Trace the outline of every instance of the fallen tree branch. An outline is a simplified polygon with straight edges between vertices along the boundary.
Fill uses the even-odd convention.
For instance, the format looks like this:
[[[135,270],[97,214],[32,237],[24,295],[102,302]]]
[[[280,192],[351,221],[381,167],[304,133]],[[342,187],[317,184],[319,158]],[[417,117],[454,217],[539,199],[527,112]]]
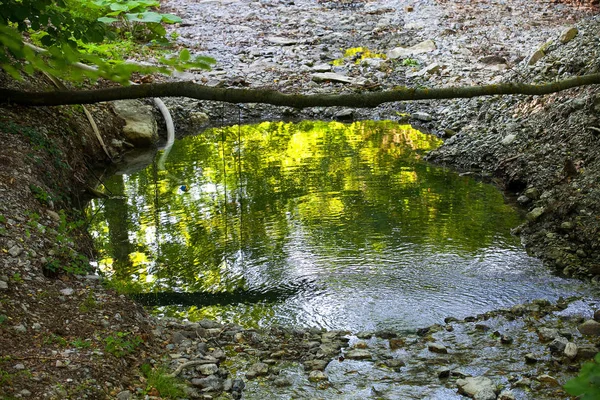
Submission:
[[[7,103],[35,106],[46,106],[72,104],[86,104],[104,101],[153,97],[186,97],[201,100],[218,101],[232,103],[259,103],[300,108],[328,106],[338,106],[364,108],[371,108],[388,102],[436,99],[465,98],[492,95],[507,95],[511,94],[532,95],[543,95],[585,85],[600,84],[600,73],[596,73],[538,85],[518,83],[511,83],[476,86],[436,88],[409,88],[403,87],[389,91],[333,95],[323,94],[302,95],[298,94],[285,94],[274,90],[254,89],[229,89],[209,87],[189,82],[175,82],[75,91],[31,92],[8,89],[0,89],[0,104]]]

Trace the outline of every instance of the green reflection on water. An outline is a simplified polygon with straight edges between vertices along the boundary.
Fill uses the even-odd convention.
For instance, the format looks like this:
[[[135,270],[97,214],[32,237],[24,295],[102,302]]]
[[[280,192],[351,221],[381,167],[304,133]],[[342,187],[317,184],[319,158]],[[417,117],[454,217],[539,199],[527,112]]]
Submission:
[[[421,159],[422,155],[440,144],[438,139],[390,121],[345,123],[306,121],[299,123],[267,122],[255,125],[212,129],[176,142],[162,171],[153,165],[133,175],[111,177],[104,185],[116,198],[92,204],[91,211],[97,213],[91,229],[102,255],[99,264],[117,286],[135,292],[229,292],[243,295],[244,291],[259,291],[286,283],[289,262],[303,262],[296,254],[309,254],[324,260],[317,270],[307,267],[306,276],[325,275],[332,285],[343,285],[357,279],[366,285],[371,283],[369,274],[346,276],[337,272],[350,260],[355,263],[364,256],[372,273],[397,264],[412,267],[412,253],[450,253],[462,256],[475,255],[480,249],[499,244],[510,247],[518,244],[508,231],[520,222],[517,213],[504,203],[502,195],[493,187],[425,163]],[[272,310],[264,304],[239,311],[217,306],[184,308],[187,316],[196,317],[224,315],[236,320],[264,320],[272,316]],[[304,290],[303,282],[288,282],[291,289]],[[182,308],[170,308],[167,313],[180,315]],[[435,282],[422,290],[437,290]]]

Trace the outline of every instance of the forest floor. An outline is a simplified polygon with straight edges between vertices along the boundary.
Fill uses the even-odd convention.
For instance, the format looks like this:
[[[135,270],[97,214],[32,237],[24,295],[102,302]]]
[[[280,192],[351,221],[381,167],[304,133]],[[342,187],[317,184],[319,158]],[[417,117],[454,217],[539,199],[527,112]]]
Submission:
[[[309,354],[308,343],[317,343],[321,356],[306,360],[318,372],[348,343],[337,333],[305,331],[272,332],[261,339],[240,328],[203,322],[204,326],[152,319],[140,306],[104,286],[96,275],[84,275],[82,254],[94,258],[80,210],[87,197],[86,188],[95,184],[92,166],[108,162],[79,107],[29,108],[10,106],[0,108],[0,192],[0,394],[1,398],[78,399],[165,397],[141,370],[141,364],[159,366],[164,354],[176,364],[200,355],[206,366],[223,362],[215,336],[234,346],[233,352],[253,354],[265,362],[294,352],[275,355],[295,335],[302,338],[293,351]],[[176,28],[181,44],[217,58],[218,66],[211,72],[188,72],[175,77],[218,86],[268,87],[286,92],[324,93],[387,89],[402,85],[443,86],[511,81],[542,82],[600,70],[600,21],[592,16],[594,9],[519,0],[491,2],[372,1],[351,3],[280,0],[188,2],[169,0],[162,7],[181,16],[185,22]],[[561,273],[597,279],[600,272],[600,189],[598,89],[590,87],[544,97],[511,97],[394,104],[372,110],[314,109],[302,111],[256,105],[241,108],[243,121],[280,118],[405,119],[450,139],[429,159],[494,180],[514,195],[529,214],[528,222],[518,229],[529,249]],[[486,374],[524,399],[532,389],[538,398],[564,398],[558,385],[598,348],[575,328],[583,319],[591,317],[590,304],[578,305],[572,314],[559,314],[569,305],[565,302],[557,305],[536,304],[429,328],[407,341],[382,333],[387,352],[394,346],[407,347],[403,357],[415,373],[412,385],[455,392],[456,380],[468,375],[456,367],[479,355],[482,365],[496,358],[514,360],[514,364]],[[203,127],[190,125],[190,112],[206,113],[213,122],[238,122],[240,108],[175,99],[169,101],[180,133],[198,133]],[[115,144],[121,123],[107,104],[91,107],[113,156],[121,151]],[[200,367],[182,375],[191,381],[217,375],[230,388],[223,398],[238,397],[242,389],[222,368]],[[400,46],[412,46],[428,40],[433,40],[436,48],[396,60],[384,60],[377,56]],[[450,355],[433,363],[430,356],[422,357],[433,342],[446,342]],[[217,398],[206,380],[196,382],[188,397]],[[356,79],[353,85],[318,80],[314,74],[332,72]],[[41,80],[18,84],[3,77],[0,85],[42,88],[50,85]],[[564,44],[557,38],[572,23],[580,30],[575,38]],[[550,38],[554,39],[537,62],[528,66],[529,57]],[[454,329],[476,339],[466,344],[448,338]],[[564,349],[566,343],[578,343],[579,357]],[[359,351],[376,344],[358,341],[350,345]],[[372,388],[372,396],[385,398],[386,387]],[[400,361],[385,364],[404,375]],[[504,328],[511,322],[511,333],[486,334]],[[493,349],[494,357],[480,356],[484,348]],[[505,357],[501,345],[512,345],[510,355]],[[56,274],[58,264],[73,274]],[[316,386],[324,377],[311,371]],[[526,372],[525,358],[537,366]],[[274,368],[268,375],[274,383],[278,378]],[[346,50],[363,46],[362,50],[346,55]],[[412,398],[428,398],[423,392],[416,392]],[[440,381],[447,372],[453,382]]]

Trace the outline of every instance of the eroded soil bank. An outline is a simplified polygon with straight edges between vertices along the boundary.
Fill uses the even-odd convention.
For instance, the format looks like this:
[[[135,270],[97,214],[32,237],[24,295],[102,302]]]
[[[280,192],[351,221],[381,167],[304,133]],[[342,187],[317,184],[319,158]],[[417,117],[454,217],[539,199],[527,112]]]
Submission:
[[[89,167],[105,157],[79,107],[37,108],[5,107],[1,108],[0,231],[0,393],[4,398],[91,399],[160,397],[140,371],[140,364],[175,366],[191,361],[199,362],[179,373],[191,384],[187,398],[237,398],[245,392],[250,398],[260,385],[288,391],[308,386],[294,396],[342,398],[347,384],[347,398],[459,398],[456,380],[485,375],[475,392],[464,391],[480,398],[566,398],[560,387],[584,360],[596,353],[599,331],[591,319],[597,305],[593,300],[561,301],[554,305],[539,302],[456,321],[452,319],[417,332],[354,333],[288,329],[256,332],[208,321],[193,324],[149,318],[142,308],[101,284],[95,275],[54,275],[54,261],[79,271],[77,253],[94,257],[76,211],[84,201],[83,191],[98,179]],[[361,8],[336,8],[317,2],[205,2],[182,4],[175,1],[165,4],[183,17],[197,21],[195,32],[178,27],[182,40],[218,57],[222,66],[211,73],[182,76],[216,85],[270,86],[285,91],[329,92],[354,90],[354,86],[312,80],[329,61],[343,59],[334,72],[368,80],[367,89],[376,90],[407,84],[440,85],[512,80],[534,82],[598,71],[599,21],[593,17],[577,25],[578,35],[565,45],[556,39],[534,65],[527,65],[528,57],[549,37],[558,38],[565,25],[583,17],[589,10],[526,2],[439,3],[368,2]],[[595,278],[599,272],[598,215],[598,89],[583,88],[540,98],[511,97],[393,105],[370,111],[327,109],[302,111],[251,107],[242,109],[243,120],[274,117],[403,118],[396,112],[407,113],[430,130],[452,136],[430,159],[493,179],[512,192],[529,214],[529,221],[519,230],[528,247],[562,273]],[[419,65],[397,61],[369,61],[356,64],[354,56],[344,57],[344,49],[365,45],[384,53],[398,46],[409,46],[430,39],[436,43],[436,50],[411,56]],[[224,108],[173,99],[171,103],[182,131],[198,131],[204,113],[215,120]],[[105,142],[118,154],[119,122],[110,109],[104,106],[91,110],[100,123]],[[359,362],[372,368],[372,386],[354,377]],[[279,360],[302,363],[300,376],[291,374]],[[287,45],[283,38],[302,39]],[[236,108],[229,119],[238,122]],[[46,87],[46,83],[34,82],[36,88]]]

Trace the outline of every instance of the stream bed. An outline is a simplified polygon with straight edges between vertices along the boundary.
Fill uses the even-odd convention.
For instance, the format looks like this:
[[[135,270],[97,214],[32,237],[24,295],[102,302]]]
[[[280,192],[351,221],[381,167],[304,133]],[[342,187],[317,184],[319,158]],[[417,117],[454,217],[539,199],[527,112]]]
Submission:
[[[391,121],[367,121],[351,123],[308,121],[297,123],[272,122],[212,129],[176,142],[166,161],[158,160],[135,172],[113,175],[104,185],[113,198],[92,203],[90,210],[94,217],[91,231],[102,254],[97,266],[120,288],[129,292],[161,315],[184,317],[193,322],[207,317],[248,327],[279,325],[360,331],[390,329],[409,331],[443,321],[445,316],[463,317],[540,298],[551,299],[589,292],[583,283],[552,276],[537,259],[528,256],[510,230],[521,223],[521,217],[494,186],[421,161],[422,155],[441,144],[437,138]]]

